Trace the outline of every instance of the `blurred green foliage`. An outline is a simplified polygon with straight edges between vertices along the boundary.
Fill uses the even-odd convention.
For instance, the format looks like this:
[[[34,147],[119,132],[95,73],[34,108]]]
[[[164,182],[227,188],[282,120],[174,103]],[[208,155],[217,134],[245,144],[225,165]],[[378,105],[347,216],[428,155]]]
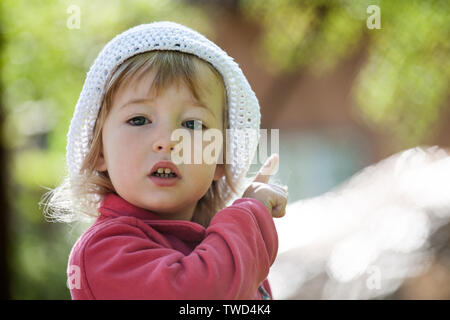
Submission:
[[[64,162],[67,130],[87,71],[98,53],[111,38],[132,26],[156,20],[171,20],[190,26],[213,39],[213,24],[206,8],[196,6],[187,1],[145,0],[116,1],[108,0],[59,1],[45,0],[5,0],[0,2],[2,14],[0,27],[7,45],[1,53],[2,77],[7,118],[4,133],[13,157],[12,188],[9,192],[12,201],[10,262],[13,298],[32,299],[68,299],[70,295],[65,285],[67,257],[75,240],[86,225],[64,226],[46,222],[38,205],[45,187],[55,187],[66,173]],[[449,68],[449,1],[348,1],[240,0],[240,8],[247,17],[262,25],[260,58],[264,66],[274,73],[287,72],[307,68],[315,72],[327,72],[343,59],[351,55],[364,44],[367,50],[367,59],[358,76],[353,89],[353,93],[360,107],[358,112],[369,125],[392,130],[399,142],[405,146],[418,143],[427,136],[442,113],[448,96]],[[381,30],[369,30],[366,26],[368,4],[378,4],[381,9]],[[67,28],[67,21],[72,13],[67,11],[72,4],[78,6],[81,12],[80,29]]]
[[[390,133],[397,148],[408,148],[432,139],[435,132],[435,125],[449,106],[447,100],[449,92],[450,68],[449,36],[450,32],[450,1],[443,1],[342,0],[269,0],[265,1],[253,0],[241,0],[242,10],[250,19],[261,22],[264,30],[261,41],[260,60],[274,73],[287,72],[301,68],[305,68],[318,73],[328,71],[344,58],[353,54],[355,50],[367,45],[367,59],[360,71],[353,87],[353,94],[358,104],[354,114],[374,129]],[[381,29],[369,29],[365,23],[372,13],[366,10],[371,5],[377,5],[380,9]]]

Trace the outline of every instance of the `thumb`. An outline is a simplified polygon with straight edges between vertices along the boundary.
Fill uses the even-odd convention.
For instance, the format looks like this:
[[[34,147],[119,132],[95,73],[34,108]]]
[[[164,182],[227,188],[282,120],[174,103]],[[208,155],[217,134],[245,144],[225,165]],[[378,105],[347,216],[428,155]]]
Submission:
[[[277,165],[279,160],[279,156],[275,153],[270,156],[263,165],[258,172],[253,182],[269,183],[268,182],[270,178],[270,177]]]

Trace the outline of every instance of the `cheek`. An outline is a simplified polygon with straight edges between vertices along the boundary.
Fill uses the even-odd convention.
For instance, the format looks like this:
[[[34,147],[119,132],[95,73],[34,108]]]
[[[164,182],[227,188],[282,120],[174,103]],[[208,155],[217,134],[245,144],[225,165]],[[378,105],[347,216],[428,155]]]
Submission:
[[[136,172],[137,165],[141,161],[142,155],[140,154],[143,149],[142,143],[138,142],[142,140],[134,137],[128,133],[118,132],[108,137],[107,136],[106,147],[106,152],[105,156],[107,161],[108,167],[114,174],[124,176],[128,175],[132,172]]]
[[[198,164],[189,164],[184,166],[185,176],[188,180],[190,182],[209,187],[213,179],[216,165]]]
[[[216,163],[221,158],[218,158],[222,155],[223,143],[223,137],[221,133],[221,139],[217,139],[213,138],[211,140],[203,139],[201,135],[195,136],[192,133],[191,140],[189,154],[191,156],[186,156],[187,162],[185,162],[189,164],[193,164],[199,161],[200,158],[204,164],[209,165],[212,163]],[[183,156],[183,151],[180,151],[180,156]]]

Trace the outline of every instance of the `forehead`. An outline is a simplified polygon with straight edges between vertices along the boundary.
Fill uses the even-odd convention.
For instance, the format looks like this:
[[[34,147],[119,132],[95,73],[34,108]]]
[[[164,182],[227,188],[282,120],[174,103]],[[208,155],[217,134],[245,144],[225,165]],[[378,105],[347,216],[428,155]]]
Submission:
[[[195,58],[192,61],[192,67],[188,71],[182,70],[175,72],[167,65],[163,68],[154,67],[138,70],[126,80],[121,82],[113,95],[114,105],[126,103],[129,99],[136,99],[150,97],[156,97],[170,87],[175,86],[182,89],[179,93],[189,97],[192,100],[206,106],[216,114],[217,119],[223,119],[223,114],[226,102],[226,91],[221,77],[217,71],[210,70],[212,67],[202,60]]]

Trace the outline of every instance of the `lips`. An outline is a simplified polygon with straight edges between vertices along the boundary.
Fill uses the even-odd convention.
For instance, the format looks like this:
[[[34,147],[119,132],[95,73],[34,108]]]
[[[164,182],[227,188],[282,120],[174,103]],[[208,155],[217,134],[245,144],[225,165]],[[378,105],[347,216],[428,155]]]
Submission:
[[[176,174],[177,178],[181,178],[182,177],[179,170],[175,164],[173,162],[169,161],[159,161],[153,166],[149,174],[150,176],[156,172],[158,168],[169,168],[172,172]]]

